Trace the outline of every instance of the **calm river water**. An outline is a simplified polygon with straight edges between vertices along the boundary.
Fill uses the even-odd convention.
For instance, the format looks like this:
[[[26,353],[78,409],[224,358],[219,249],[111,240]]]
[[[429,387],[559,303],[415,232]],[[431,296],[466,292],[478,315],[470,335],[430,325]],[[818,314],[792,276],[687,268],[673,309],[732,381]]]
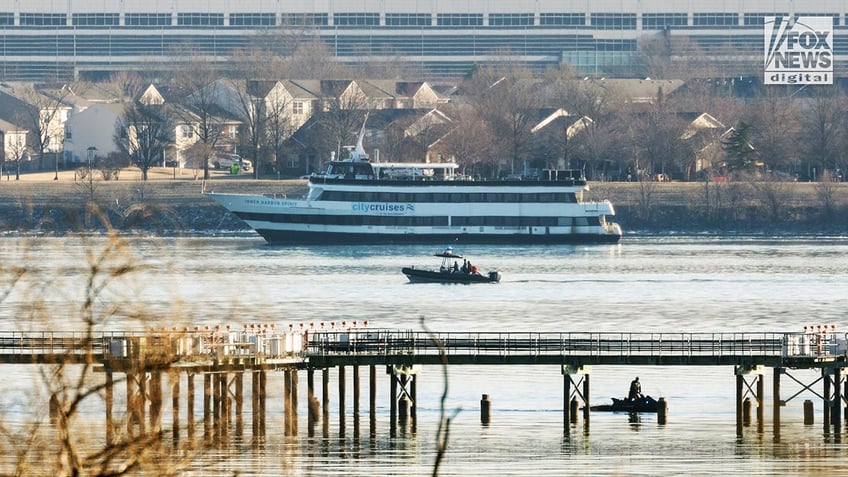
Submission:
[[[404,266],[436,267],[441,246],[269,247],[259,238],[252,237],[129,238],[126,255],[140,270],[106,285],[97,302],[98,312],[114,310],[103,329],[138,330],[150,327],[258,323],[292,324],[367,320],[370,327],[422,330],[421,320],[433,331],[796,332],[811,324],[835,325],[838,333],[846,333],[848,238],[628,237],[614,246],[455,246],[455,251],[472,259],[484,271],[497,268],[504,273],[501,284],[469,285],[409,284],[399,269]],[[669,400],[668,424],[659,425],[654,414],[632,420],[626,415],[593,413],[589,431],[580,423],[566,436],[562,427],[562,376],[558,367],[450,366],[447,409],[454,418],[440,475],[735,475],[836,474],[844,472],[848,448],[821,426],[821,399],[787,379],[782,381],[784,398],[798,393],[782,410],[781,438],[775,440],[771,426],[771,370],[766,370],[766,422],[763,434],[751,427],[738,439],[735,426],[735,378],[731,367],[593,367],[592,402],[601,404],[626,393],[629,380],[639,375],[644,393]],[[418,382],[418,430],[389,437],[388,379],[379,376],[377,436],[368,435],[367,386],[363,391],[361,434],[356,436],[349,396],[345,432],[339,430],[338,407],[333,407],[329,438],[306,436],[305,397],[300,398],[299,436],[283,437],[281,399],[282,375],[269,375],[267,442],[257,448],[237,440],[196,457],[183,475],[428,475],[432,470],[442,382],[440,370],[426,367]],[[11,265],[30,270],[0,304],[1,329],[75,329],[89,265],[104,251],[105,238],[14,238],[0,238],[1,296],[6,292]],[[28,366],[7,366],[0,402],[6,421],[25,421],[32,388],[38,388],[38,371]],[[492,423],[480,425],[480,394],[492,396]],[[817,423],[805,426],[801,419],[804,399],[814,400]],[[816,373],[793,371],[803,381],[814,382]],[[31,313],[33,302],[44,302],[40,313]],[[305,396],[306,376],[300,378],[300,396]],[[101,413],[95,405],[88,412],[94,420]]]

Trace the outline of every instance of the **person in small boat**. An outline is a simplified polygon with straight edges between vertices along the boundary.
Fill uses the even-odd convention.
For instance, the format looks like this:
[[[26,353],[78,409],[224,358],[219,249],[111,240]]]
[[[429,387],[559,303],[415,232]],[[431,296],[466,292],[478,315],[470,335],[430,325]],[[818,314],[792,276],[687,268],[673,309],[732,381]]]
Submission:
[[[459,268],[457,260],[456,262],[455,260],[452,268],[452,272],[454,273],[458,273],[459,272]]]
[[[461,272],[464,273],[468,273],[468,261],[465,259],[464,258],[462,269],[461,267]]]
[[[641,399],[643,396],[641,390],[641,385],[639,381],[639,377],[637,377],[631,382],[628,397],[629,400]]]

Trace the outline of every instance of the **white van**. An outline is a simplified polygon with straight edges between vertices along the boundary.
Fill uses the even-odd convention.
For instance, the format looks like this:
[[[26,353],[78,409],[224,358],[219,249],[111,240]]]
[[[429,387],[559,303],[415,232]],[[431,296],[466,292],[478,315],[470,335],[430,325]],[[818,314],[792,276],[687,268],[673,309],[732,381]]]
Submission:
[[[248,172],[252,169],[252,164],[250,160],[242,158],[238,154],[216,153],[214,157],[211,159],[213,167],[216,169],[228,169],[234,164],[238,165],[240,170],[244,172]]]

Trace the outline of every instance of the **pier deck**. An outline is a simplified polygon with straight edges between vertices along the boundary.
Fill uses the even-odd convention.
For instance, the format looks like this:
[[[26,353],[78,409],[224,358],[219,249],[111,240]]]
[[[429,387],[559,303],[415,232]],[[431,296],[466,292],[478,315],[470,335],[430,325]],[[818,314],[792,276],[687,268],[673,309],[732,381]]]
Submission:
[[[175,365],[206,365],[231,361],[264,366],[271,364],[318,368],[349,365],[404,365],[448,363],[452,365],[680,365],[684,366],[757,365],[772,367],[805,368],[842,367],[846,357],[846,339],[831,333],[589,333],[464,332],[434,333],[375,329],[359,330],[271,333],[164,331],[148,333],[98,333],[91,337],[71,332],[0,332],[0,363],[110,362],[114,364],[143,357],[160,357]]]

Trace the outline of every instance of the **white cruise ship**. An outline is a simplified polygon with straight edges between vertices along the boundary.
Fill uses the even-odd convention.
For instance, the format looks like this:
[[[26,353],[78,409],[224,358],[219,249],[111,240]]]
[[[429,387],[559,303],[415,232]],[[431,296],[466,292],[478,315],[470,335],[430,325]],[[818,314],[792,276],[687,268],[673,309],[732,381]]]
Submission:
[[[589,188],[581,170],[546,170],[540,179],[475,181],[457,177],[455,163],[382,163],[369,161],[364,152],[361,139],[349,160],[331,161],[326,173],[309,177],[307,197],[296,199],[272,195],[205,193],[211,198],[239,217],[271,244],[486,243],[545,244],[618,243],[622,233],[620,226],[606,220],[615,213],[611,202],[582,202],[582,193]]]

